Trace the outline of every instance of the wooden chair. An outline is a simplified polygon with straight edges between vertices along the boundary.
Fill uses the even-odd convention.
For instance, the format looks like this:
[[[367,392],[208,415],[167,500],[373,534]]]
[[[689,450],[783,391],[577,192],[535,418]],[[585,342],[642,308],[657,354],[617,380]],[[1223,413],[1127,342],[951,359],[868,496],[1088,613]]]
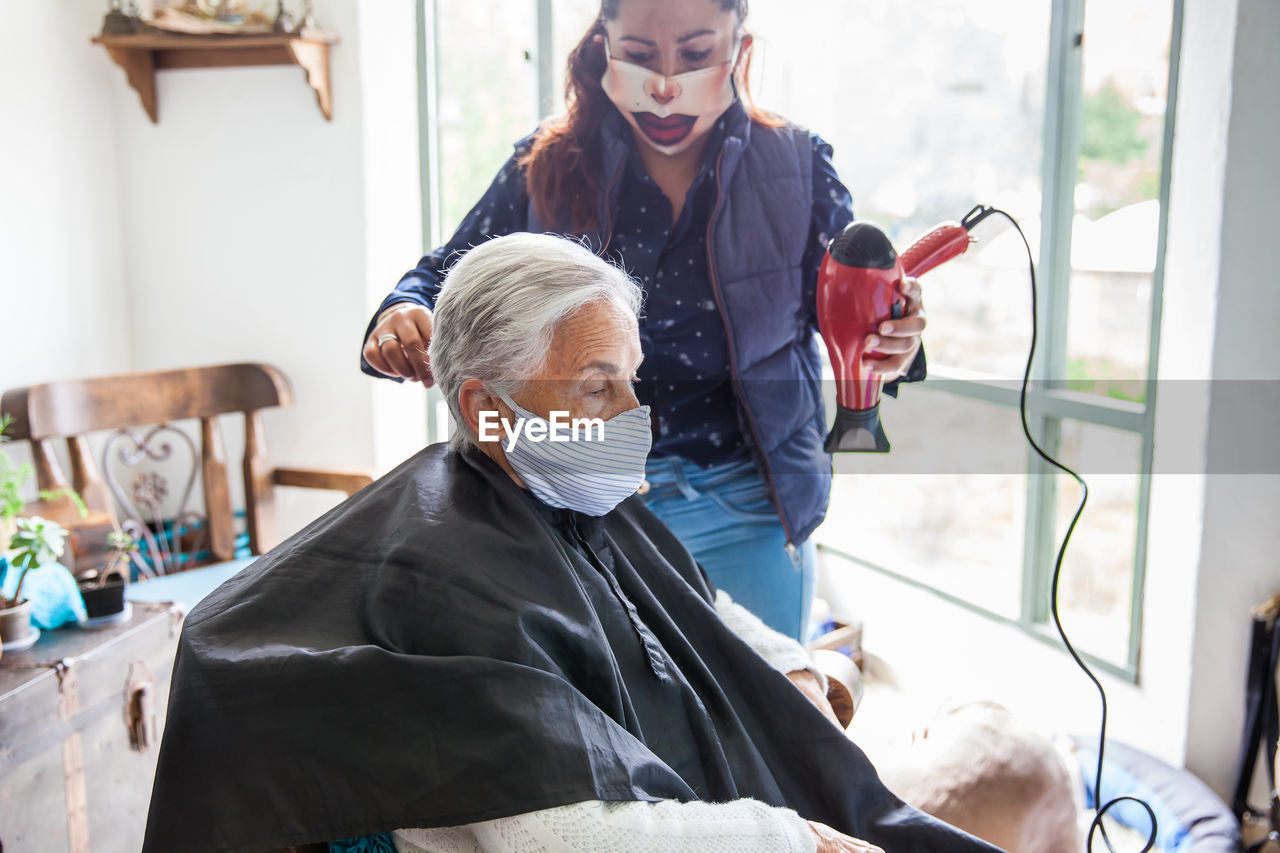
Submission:
[[[84,520],[67,497],[39,502],[32,513],[54,518],[72,527],[72,557],[80,574],[105,557],[105,537],[114,522],[116,504],[124,506],[134,525],[150,523],[153,534],[156,520],[139,517],[137,498],[130,498],[113,477],[106,456],[125,442],[135,458],[168,456],[173,442],[189,444],[201,475],[207,548],[214,562],[231,560],[235,553],[234,518],[219,416],[242,412],[245,438],[243,466],[245,509],[250,551],[257,556],[279,543],[274,486],[291,486],[342,491],[350,495],[372,482],[372,477],[362,472],[276,467],[267,455],[261,410],[292,404],[292,389],[280,370],[264,364],[246,363],[53,382],[8,390],[0,400],[0,411],[13,419],[9,437],[30,442],[38,489],[45,491],[72,489],[82,497],[90,516]],[[198,418],[201,444],[198,453],[187,435],[171,427],[172,422]],[[101,466],[92,456],[88,434],[113,431],[104,449]],[[55,455],[54,444],[65,438],[72,476],[68,481]],[[183,499],[185,503],[195,479],[193,469]],[[157,553],[170,557],[162,543]]]

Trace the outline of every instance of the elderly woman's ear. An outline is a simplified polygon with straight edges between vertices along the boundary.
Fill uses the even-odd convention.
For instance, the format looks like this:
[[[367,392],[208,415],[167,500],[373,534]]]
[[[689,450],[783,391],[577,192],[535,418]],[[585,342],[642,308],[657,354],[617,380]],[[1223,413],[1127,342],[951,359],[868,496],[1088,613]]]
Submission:
[[[468,379],[459,386],[459,410],[466,428],[483,443],[480,427],[480,418],[481,412],[498,410],[499,400],[487,390],[479,379]]]
[[[502,439],[506,434],[501,422],[506,419],[514,429],[515,414],[495,395],[489,392],[480,380],[474,378],[463,381],[458,390],[458,410],[465,427],[476,440],[476,445],[480,451],[499,465],[516,484],[524,488],[526,484],[509,462],[503,449]],[[481,416],[485,413],[490,413],[483,421]]]

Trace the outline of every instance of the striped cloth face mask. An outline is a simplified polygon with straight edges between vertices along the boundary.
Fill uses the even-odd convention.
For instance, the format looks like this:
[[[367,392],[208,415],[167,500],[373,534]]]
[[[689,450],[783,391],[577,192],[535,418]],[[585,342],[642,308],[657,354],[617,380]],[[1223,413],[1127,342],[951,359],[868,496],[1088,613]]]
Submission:
[[[553,412],[550,421],[522,408],[504,394],[499,396],[520,419],[502,443],[508,461],[530,491],[547,506],[570,509],[590,516],[603,516],[639,489],[644,479],[646,462],[652,441],[649,405],[626,410],[607,421],[596,419],[569,419],[567,412]]]

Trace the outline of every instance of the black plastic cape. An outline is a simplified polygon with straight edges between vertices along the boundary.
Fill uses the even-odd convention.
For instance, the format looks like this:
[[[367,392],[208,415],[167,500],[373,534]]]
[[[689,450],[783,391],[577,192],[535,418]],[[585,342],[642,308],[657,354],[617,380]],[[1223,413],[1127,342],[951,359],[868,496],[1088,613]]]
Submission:
[[[412,827],[455,826],[583,801],[730,800],[752,796],[896,851],[957,851],[994,849],[903,804],[886,789],[861,751],[718,619],[708,583],[689,553],[635,497],[600,519],[546,508],[479,453],[452,453],[439,445],[427,448],[275,549],[206,598],[190,615],[180,636],[144,851],[257,851]]]

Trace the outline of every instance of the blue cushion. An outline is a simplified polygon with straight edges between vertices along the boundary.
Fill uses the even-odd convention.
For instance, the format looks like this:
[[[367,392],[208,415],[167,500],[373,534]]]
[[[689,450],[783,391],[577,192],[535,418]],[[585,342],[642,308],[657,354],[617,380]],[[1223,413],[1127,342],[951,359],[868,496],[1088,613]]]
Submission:
[[[1118,742],[1108,741],[1103,769],[1103,796],[1105,800],[1121,795],[1136,796],[1146,801],[1156,814],[1158,829],[1155,848],[1164,853],[1234,853],[1242,848],[1239,826],[1230,810],[1211,789],[1188,771],[1176,768],[1137,749]],[[1095,808],[1095,785],[1098,760],[1097,736],[1073,736],[1077,746],[1077,756],[1086,787],[1086,806]],[[1150,831],[1150,818],[1142,807],[1133,802],[1123,802],[1106,813],[1121,824],[1144,834]]]

